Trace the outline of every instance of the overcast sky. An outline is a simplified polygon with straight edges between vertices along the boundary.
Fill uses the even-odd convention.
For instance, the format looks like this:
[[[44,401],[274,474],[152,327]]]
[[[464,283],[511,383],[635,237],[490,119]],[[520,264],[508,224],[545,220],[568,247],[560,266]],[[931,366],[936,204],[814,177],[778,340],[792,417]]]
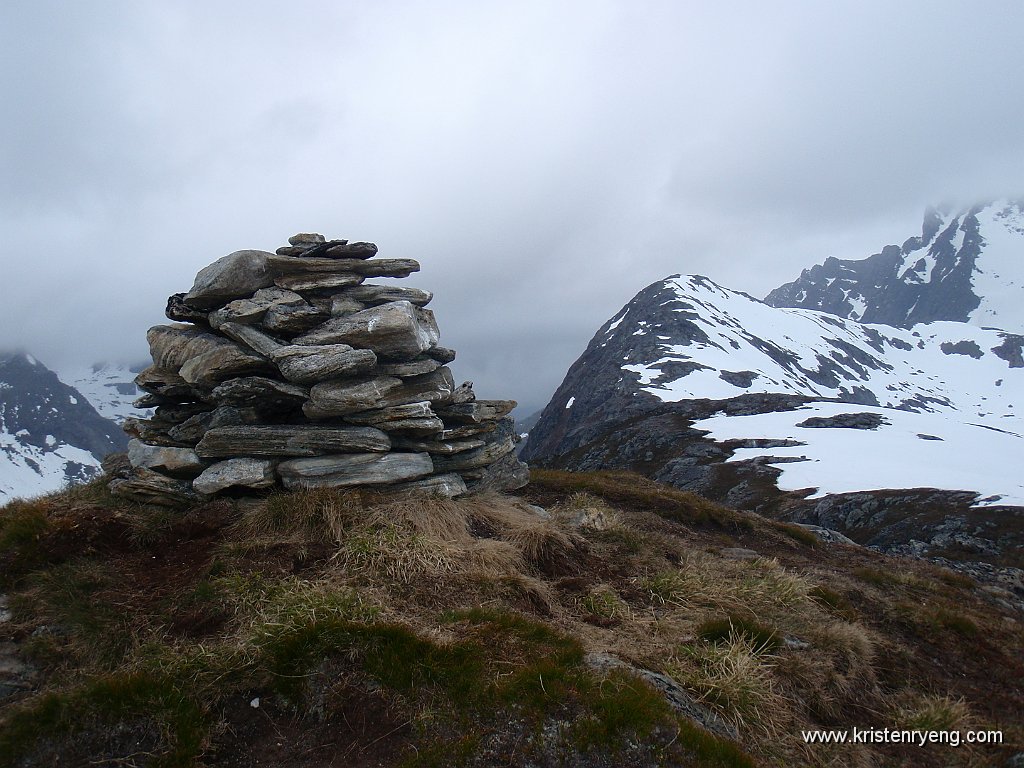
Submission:
[[[696,273],[759,296],[829,255],[858,259],[917,233],[925,205],[1024,194],[1023,4],[1019,2],[603,2],[442,2],[301,2],[11,0],[0,7],[0,224],[0,349],[23,347],[50,365],[146,359],[145,330],[161,321],[166,295],[189,289],[197,270],[233,249],[274,249],[299,230],[378,243],[381,256],[417,258],[424,268],[405,283],[432,290],[443,343],[459,350],[455,377],[474,380],[480,397],[516,397],[526,410],[542,407],[598,327],[644,286],[675,272]]]

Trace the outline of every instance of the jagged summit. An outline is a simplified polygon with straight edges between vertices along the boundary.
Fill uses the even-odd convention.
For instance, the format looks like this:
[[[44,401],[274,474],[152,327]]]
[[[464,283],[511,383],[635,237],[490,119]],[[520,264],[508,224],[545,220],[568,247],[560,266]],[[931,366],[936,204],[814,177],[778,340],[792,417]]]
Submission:
[[[1024,200],[1001,200],[979,204],[955,213],[947,210],[930,209],[925,213],[921,234],[905,241],[902,246],[891,245],[863,260],[842,260],[832,257],[802,272],[798,279],[773,290],[764,300],[771,306],[814,309],[867,323],[881,323],[903,327],[940,320],[967,322],[984,327],[994,327],[1020,333],[1024,328]]]

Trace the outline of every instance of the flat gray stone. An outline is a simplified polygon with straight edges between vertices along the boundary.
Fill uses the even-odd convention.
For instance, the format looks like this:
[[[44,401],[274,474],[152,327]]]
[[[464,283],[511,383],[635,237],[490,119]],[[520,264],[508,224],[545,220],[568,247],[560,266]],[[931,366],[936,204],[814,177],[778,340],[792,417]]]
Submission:
[[[273,254],[257,250],[240,250],[223,257],[203,269],[197,274],[193,287],[184,297],[184,302],[191,307],[199,309],[209,309],[221,306],[234,299],[248,297],[258,290],[273,284],[273,278],[268,267],[268,260]]]
[[[476,400],[471,402],[454,403],[438,411],[439,415],[448,423],[463,424],[478,424],[489,421],[494,421],[502,418],[511,412],[518,404],[513,400]]]
[[[403,377],[422,375],[436,370],[442,366],[439,362],[423,355],[406,362],[382,362],[377,365],[375,372],[384,375]]]
[[[219,331],[252,352],[264,358],[271,358],[274,352],[283,346],[281,342],[258,329],[254,327],[231,322],[221,324]]]
[[[298,233],[288,238],[288,243],[293,246],[307,245],[310,246],[326,243],[326,239],[324,235],[317,233]]]
[[[356,287],[345,289],[340,295],[370,306],[396,301],[408,301],[413,304],[421,307],[425,306],[432,300],[433,294],[428,291],[416,288],[399,286],[389,286],[369,284],[364,284]]]
[[[278,467],[278,473],[286,488],[340,487],[364,485],[382,485],[417,479],[433,473],[433,464],[429,455],[424,453],[393,453],[380,454],[353,454],[297,459],[282,462]]]
[[[193,481],[193,487],[196,492],[206,495],[211,495],[232,487],[242,487],[256,489],[271,487],[276,483],[275,467],[277,463],[272,460],[243,457],[238,457],[219,462],[209,467]]]
[[[172,475],[193,476],[201,472],[206,465],[192,448],[149,445],[138,439],[131,439],[128,444],[128,457],[132,467],[161,471]]]
[[[394,448],[402,450],[424,452],[439,455],[450,455],[482,447],[486,444],[484,440],[479,438],[468,438],[460,440],[450,440],[446,441],[433,439],[427,439],[394,435],[391,440]]]
[[[304,424],[300,425],[248,425],[217,427],[207,431],[195,449],[197,454],[204,457],[243,456],[281,456],[310,457],[328,454],[348,453],[387,452],[391,446],[388,436],[378,429],[363,426],[337,427]]]
[[[281,288],[294,291],[308,291],[332,289],[348,286],[357,285],[365,279],[360,275],[345,272],[337,273],[315,274],[306,275],[302,274],[276,277],[272,283]]]
[[[420,270],[419,263],[411,259],[377,259],[367,260],[303,256],[295,257],[272,255],[268,257],[268,268],[275,276],[324,275],[339,273],[352,273],[361,277],[391,277],[402,278]]]
[[[328,381],[317,384],[311,388],[308,403],[302,407],[308,418],[327,418],[333,416],[341,416],[366,410],[382,407],[381,401],[384,395],[402,386],[402,380],[395,377],[377,376],[344,380]]]
[[[368,373],[377,364],[377,356],[370,350],[356,350],[345,344],[335,345],[295,345],[281,346],[271,354],[271,358],[284,377],[290,381],[302,384],[312,384],[325,380]]]
[[[358,348],[371,349],[380,357],[396,361],[408,361],[416,358],[438,342],[439,332],[433,313],[405,301],[397,301],[373,307],[342,317],[332,318],[313,330],[294,339],[294,343],[312,345],[342,343]]]

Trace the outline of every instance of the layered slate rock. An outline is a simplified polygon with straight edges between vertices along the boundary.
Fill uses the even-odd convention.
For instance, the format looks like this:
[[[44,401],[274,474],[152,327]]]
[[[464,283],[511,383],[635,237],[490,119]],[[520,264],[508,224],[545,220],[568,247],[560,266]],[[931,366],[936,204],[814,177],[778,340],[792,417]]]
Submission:
[[[172,505],[221,494],[254,492],[280,485],[289,488],[368,486],[400,493],[423,492],[452,497],[476,490],[510,490],[526,484],[529,470],[513,454],[518,439],[509,416],[514,400],[477,401],[470,381],[457,386],[449,365],[456,352],[442,346],[428,290],[366,282],[377,277],[403,278],[420,269],[412,259],[378,259],[374,243],[329,240],[321,234],[301,232],[275,251],[237,250],[200,271],[190,291],[170,296],[165,313],[174,324],[153,327],[148,334],[153,365],[138,374],[137,385],[146,393],[137,404],[156,409],[150,419],[130,419],[124,427],[132,438],[126,462],[118,467],[110,486],[113,493],[144,502]]]

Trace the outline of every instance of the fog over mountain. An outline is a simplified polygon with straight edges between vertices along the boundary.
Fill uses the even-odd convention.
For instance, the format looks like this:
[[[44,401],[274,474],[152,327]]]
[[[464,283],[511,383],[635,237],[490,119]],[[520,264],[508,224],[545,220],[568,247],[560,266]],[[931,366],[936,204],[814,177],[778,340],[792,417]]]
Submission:
[[[0,222],[3,226],[0,349],[25,348],[53,369],[145,358],[144,335],[170,293],[187,289],[199,268],[233,249],[270,247],[298,230],[379,243],[382,256],[418,258],[448,345],[460,349],[455,375],[475,380],[480,395],[511,394],[529,411],[543,405],[596,327],[641,287],[675,272],[708,274],[722,284],[759,296],[828,256],[856,260],[907,237],[926,205],[950,199],[956,207],[1019,192],[1024,160],[1018,87],[1024,7],[1010,2],[867,2],[701,5],[660,2],[528,2],[499,6],[466,2],[292,3],[243,2],[144,4],[117,0],[85,5],[43,0],[0,8],[0,96],[9,107],[0,129]]]

